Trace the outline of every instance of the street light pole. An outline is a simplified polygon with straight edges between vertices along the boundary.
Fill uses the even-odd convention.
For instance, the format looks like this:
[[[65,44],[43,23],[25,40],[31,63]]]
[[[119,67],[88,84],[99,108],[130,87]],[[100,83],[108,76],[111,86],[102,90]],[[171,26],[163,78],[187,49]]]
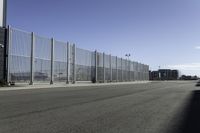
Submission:
[[[7,17],[7,0],[0,0],[0,27],[2,27],[6,28],[7,24],[6,25],[7,21],[6,23]]]

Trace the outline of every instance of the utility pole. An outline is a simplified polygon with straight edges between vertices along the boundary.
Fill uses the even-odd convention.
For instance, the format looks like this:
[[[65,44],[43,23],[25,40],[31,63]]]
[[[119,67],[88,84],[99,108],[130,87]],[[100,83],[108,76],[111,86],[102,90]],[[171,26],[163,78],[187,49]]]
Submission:
[[[7,17],[7,0],[0,0],[0,27],[2,27],[6,28],[7,24],[6,25],[7,21],[6,23]]]

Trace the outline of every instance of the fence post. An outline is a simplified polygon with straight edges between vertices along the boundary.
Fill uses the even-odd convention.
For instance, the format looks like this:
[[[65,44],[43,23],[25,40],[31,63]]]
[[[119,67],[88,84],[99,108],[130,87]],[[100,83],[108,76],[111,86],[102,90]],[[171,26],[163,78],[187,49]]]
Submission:
[[[133,60],[132,64],[133,62],[133,69],[132,67],[133,71],[133,81],[135,81],[135,74],[134,65],[135,65]]]
[[[138,72],[139,68],[139,65],[137,61],[137,70],[136,68],[137,72],[137,81],[139,81],[139,70]]]
[[[146,68],[147,66],[146,70],[147,68],[147,81],[150,80],[149,77],[149,66],[147,64]]]
[[[55,42],[53,37],[51,40],[51,77],[50,84],[53,84],[54,80],[54,44]]]
[[[6,82],[9,86],[10,84],[10,62],[11,64],[10,59],[10,49],[12,42],[12,37],[10,36],[12,36],[11,32],[11,28],[8,24],[7,33],[7,38],[6,53],[6,65],[5,63],[6,67],[6,75],[5,73],[6,77]]]
[[[70,45],[68,41],[67,44],[67,79],[66,83],[69,84],[70,80]]]
[[[103,53],[103,81],[105,84],[105,53]]]
[[[131,72],[132,74],[131,69],[131,60],[129,60],[129,81],[131,81]]]
[[[127,74],[129,70],[128,69],[128,60],[126,58],[125,63],[126,68],[125,66],[126,69],[125,78],[126,76],[125,81],[126,83],[128,80],[128,75]]]
[[[144,65],[142,63],[142,81],[144,81]]]
[[[133,82],[135,79],[135,75],[134,64],[134,60],[132,63],[132,68],[133,72],[132,72],[133,74],[132,77],[133,75],[132,80]]]
[[[35,36],[33,31],[31,34],[31,56],[30,69],[30,84],[28,85],[33,85],[34,79],[34,66],[35,68],[34,63],[34,57],[35,51],[34,53],[35,47]]]
[[[77,45],[73,44],[73,84],[77,83],[76,82],[76,46]]]
[[[98,74],[97,69],[98,71],[97,65],[97,61],[98,57],[97,59],[98,54],[97,56],[98,53],[96,49],[95,52],[95,83],[99,82],[98,81]]]
[[[118,82],[118,57],[116,55],[116,82]]]
[[[123,83],[123,59],[121,57],[121,79]]]
[[[112,57],[110,53],[110,82],[112,82]]]

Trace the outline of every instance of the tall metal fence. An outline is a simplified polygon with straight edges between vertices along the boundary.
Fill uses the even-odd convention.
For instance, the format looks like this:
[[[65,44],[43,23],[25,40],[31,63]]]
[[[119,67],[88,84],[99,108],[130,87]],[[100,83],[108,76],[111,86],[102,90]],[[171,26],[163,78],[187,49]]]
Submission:
[[[52,83],[57,82],[75,83],[77,81],[105,82],[115,82],[134,81],[138,81],[149,80],[149,66],[147,65],[125,59],[119,58],[118,57],[95,51],[90,51],[75,47],[75,44],[67,43],[58,41],[52,38],[51,39],[43,37],[30,33],[9,27],[8,32],[9,37],[8,66],[8,71],[7,80],[10,82],[23,82],[32,84],[39,82],[48,82]]]

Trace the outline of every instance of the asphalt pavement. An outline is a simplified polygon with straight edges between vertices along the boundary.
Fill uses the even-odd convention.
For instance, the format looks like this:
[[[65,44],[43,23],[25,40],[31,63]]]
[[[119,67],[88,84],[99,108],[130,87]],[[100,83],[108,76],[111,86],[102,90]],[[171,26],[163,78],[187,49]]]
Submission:
[[[200,133],[200,91],[199,87],[195,87],[195,82],[172,81],[174,82],[155,82],[140,84],[131,84],[95,86],[81,86],[70,88],[71,87],[34,89],[24,90],[0,91],[0,133]]]

